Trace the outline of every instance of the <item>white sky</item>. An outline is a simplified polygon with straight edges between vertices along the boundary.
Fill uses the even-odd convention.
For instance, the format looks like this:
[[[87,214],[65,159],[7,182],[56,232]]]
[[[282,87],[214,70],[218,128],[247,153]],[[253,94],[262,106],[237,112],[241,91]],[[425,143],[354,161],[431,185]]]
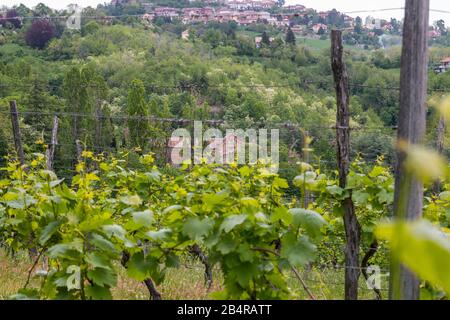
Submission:
[[[405,0],[386,0],[366,1],[344,0],[286,0],[286,4],[296,4],[298,3],[317,10],[330,10],[334,8],[341,12],[348,12],[366,10],[374,10],[388,8],[399,8],[404,7]],[[378,18],[388,19],[394,17],[398,19],[402,19],[404,15],[403,10],[394,10],[396,11],[374,12],[366,12],[350,14],[352,16],[358,16],[365,17],[369,15]],[[432,9],[444,10],[450,12],[450,0],[430,0]],[[438,13],[430,12],[430,20],[433,21],[440,19],[444,20],[450,25],[450,13]]]
[[[327,10],[335,8],[342,12],[346,12],[364,10],[374,10],[384,8],[396,8],[403,7],[405,0],[386,0],[366,1],[344,0],[286,0],[286,4],[302,4],[308,7],[320,10]],[[91,6],[96,7],[96,5],[100,3],[109,2],[109,0],[0,0],[0,5],[12,6],[22,3],[29,7],[32,7],[41,2],[52,8],[58,9],[62,9],[71,3],[76,3],[82,7]],[[371,15],[377,18],[381,18],[388,19],[392,17],[400,19],[403,17],[403,10],[395,10],[397,11],[377,12],[366,12],[351,14],[353,17],[359,15],[363,17]],[[450,11],[450,0],[431,0],[431,8],[436,9]],[[450,13],[433,13],[432,11],[430,18],[432,22],[439,19],[444,19],[450,25]]]

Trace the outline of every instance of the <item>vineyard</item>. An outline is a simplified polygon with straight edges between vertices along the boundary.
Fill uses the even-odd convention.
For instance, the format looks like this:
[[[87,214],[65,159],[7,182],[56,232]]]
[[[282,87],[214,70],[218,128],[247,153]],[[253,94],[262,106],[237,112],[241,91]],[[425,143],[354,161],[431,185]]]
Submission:
[[[176,176],[161,172],[154,164],[152,155],[139,156],[140,168],[129,169],[128,153],[118,158],[105,158],[84,150],[83,160],[76,165],[76,173],[70,181],[60,179],[48,169],[44,154],[35,154],[28,166],[12,161],[4,170],[7,176],[0,182],[2,198],[2,242],[11,256],[27,251],[34,261],[23,287],[14,297],[20,298],[71,299],[111,299],[111,291],[117,284],[118,274],[144,283],[153,299],[163,299],[157,288],[175,268],[183,268],[187,261],[198,261],[197,267],[202,266],[207,288],[215,287],[219,274],[222,278],[224,288],[213,293],[213,297],[223,299],[291,299],[303,296],[314,300],[319,292],[313,292],[303,277],[314,268],[339,270],[344,264],[339,240],[344,238],[342,219],[342,203],[351,193],[362,229],[361,252],[365,256],[361,271],[366,271],[369,262],[388,268],[388,248],[383,240],[392,240],[392,228],[401,228],[400,241],[415,241],[414,253],[423,255],[418,261],[438,261],[442,258],[438,243],[433,243],[432,226],[424,223],[408,226],[377,225],[381,218],[386,218],[393,201],[393,178],[388,168],[382,166],[382,158],[375,167],[356,160],[352,165],[346,189],[340,188],[335,177],[326,175],[304,163],[300,165],[298,177],[289,182],[270,172],[265,165],[223,167],[211,165],[190,166],[186,164]],[[429,199],[425,211],[426,218],[439,225],[446,224],[450,202],[448,198],[450,184],[446,183],[444,192]],[[301,199],[291,198],[285,193],[291,182],[304,196],[307,191],[313,201],[305,208]],[[445,285],[445,273],[429,274],[430,269],[412,262],[413,266],[435,283]],[[421,165],[424,160],[419,150],[410,163]],[[426,286],[427,294],[439,296],[441,291],[432,286]],[[408,255],[408,248],[399,247],[395,253]],[[375,290],[374,297],[381,297],[381,290]],[[415,239],[416,227],[422,236]],[[374,239],[374,232],[379,235],[380,243]]]
[[[345,31],[332,29],[327,47],[310,50],[307,42],[297,46],[294,39],[255,46],[249,38],[263,30],[266,38],[273,29],[263,24],[246,28],[229,24],[193,25],[189,40],[180,38],[184,26],[176,21],[161,21],[150,26],[134,15],[84,22],[80,31],[64,30],[56,18],[43,20],[21,6],[14,9],[24,17],[3,30],[0,57],[0,299],[73,300],[169,300],[173,299],[262,300],[448,300],[450,290],[450,179],[448,124],[450,120],[450,73],[435,74],[429,61],[450,53],[449,48],[428,44],[428,1],[409,0],[405,10],[403,47],[385,51],[344,47]],[[56,34],[41,45],[35,31],[44,26]],[[92,18],[117,8],[106,4],[90,11]],[[236,148],[228,153],[228,138],[243,146],[243,157]],[[175,163],[182,144],[190,159]],[[181,132],[195,137],[187,142],[175,134]],[[242,139],[221,132],[246,132]],[[226,155],[232,161],[221,164],[210,159],[222,160]],[[203,125],[200,138],[196,137],[198,123]],[[214,149],[213,153],[197,153],[199,149]],[[251,149],[261,157],[253,160]]]

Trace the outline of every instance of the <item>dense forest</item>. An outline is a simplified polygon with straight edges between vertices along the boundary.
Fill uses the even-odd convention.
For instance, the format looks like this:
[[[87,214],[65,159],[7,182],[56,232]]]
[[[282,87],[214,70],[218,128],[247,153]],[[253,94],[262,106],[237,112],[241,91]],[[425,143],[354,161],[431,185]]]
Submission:
[[[329,37],[324,34],[318,47],[293,34],[290,29],[283,31],[263,23],[243,27],[233,23],[184,24],[159,17],[151,22],[132,15],[144,13],[140,7],[107,5],[84,9],[81,30],[71,30],[56,16],[65,14],[41,5],[31,9],[21,5],[7,11],[0,21],[0,164],[4,169],[0,174],[0,240],[15,252],[28,249],[24,244],[30,233],[36,233],[36,248],[58,263],[58,269],[39,290],[22,290],[21,297],[110,299],[117,275],[111,260],[127,267],[127,275],[136,280],[162,284],[168,269],[178,267],[183,255],[174,249],[181,242],[179,249],[201,257],[200,247],[207,252],[212,263],[220,265],[225,289],[214,294],[216,298],[245,299],[285,299],[299,296],[287,278],[274,266],[310,268],[332,264],[337,269],[343,262],[342,246],[345,240],[340,201],[352,196],[361,225],[361,257],[367,253],[373,243],[376,221],[389,215],[393,201],[393,169],[396,160],[394,146],[398,121],[401,47],[393,46],[386,49],[363,48],[347,43],[344,54],[350,80],[351,165],[348,190],[339,187],[336,166],[336,97],[330,60]],[[167,164],[167,146],[172,131],[182,126],[192,129],[192,120],[201,120],[209,126],[220,128],[263,128],[280,130],[280,171],[276,177],[265,175],[261,168],[228,168],[222,171],[215,167],[175,168]],[[450,55],[448,44],[442,38],[439,43],[430,43],[427,125],[426,144],[431,148],[437,145],[441,116],[435,105],[450,88],[450,72],[436,74],[433,69],[437,62]],[[426,216],[435,224],[448,229],[448,183],[443,182],[437,198],[430,197],[425,206]],[[25,159],[31,169],[23,169],[14,161],[14,139],[9,104],[13,99],[17,102]],[[59,117],[58,141],[54,158],[54,172],[46,172],[43,155],[52,135],[54,115]],[[388,268],[387,244],[382,242],[372,260]],[[422,289],[427,298],[443,298],[446,293],[427,282]],[[280,242],[281,250],[272,252],[264,248],[266,239]],[[81,247],[78,236],[80,232],[92,240],[92,248]],[[85,287],[75,287],[69,273],[86,279]],[[443,157],[449,157],[448,134],[444,138]],[[158,298],[158,291],[146,282],[152,297]],[[29,212],[33,218],[22,220],[21,212]],[[387,225],[381,238],[390,240]],[[6,220],[2,217],[7,211],[14,215]],[[32,206],[19,204],[26,197]],[[255,45],[255,37],[262,37],[261,45]],[[142,248],[142,243],[156,244]],[[172,5],[181,1],[166,1]]]

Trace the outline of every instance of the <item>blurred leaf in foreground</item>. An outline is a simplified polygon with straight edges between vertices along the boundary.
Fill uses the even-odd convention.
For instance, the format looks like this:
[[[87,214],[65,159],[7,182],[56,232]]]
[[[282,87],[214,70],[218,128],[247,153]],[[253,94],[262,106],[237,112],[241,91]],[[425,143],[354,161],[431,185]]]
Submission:
[[[437,228],[425,221],[419,221],[411,223],[402,223],[402,222],[383,224],[378,227],[376,231],[376,236],[380,239],[389,241],[393,255],[407,266],[421,278],[428,281],[433,284],[441,287],[448,293],[450,293],[450,237]]]

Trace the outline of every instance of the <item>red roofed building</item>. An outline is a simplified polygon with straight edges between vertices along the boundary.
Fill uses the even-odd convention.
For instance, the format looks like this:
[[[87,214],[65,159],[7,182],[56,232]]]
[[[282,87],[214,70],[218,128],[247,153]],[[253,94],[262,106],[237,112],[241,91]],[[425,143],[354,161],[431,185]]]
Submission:
[[[445,67],[450,68],[450,57],[448,57],[444,59],[440,62],[445,66]]]
[[[314,32],[314,33],[318,34],[319,33],[321,29],[325,32],[328,30],[328,26],[324,24],[317,24],[312,27],[312,28]]]
[[[229,164],[235,161],[237,151],[240,146],[245,145],[245,139],[243,140],[240,136],[233,134],[229,134],[222,138],[213,138],[209,140],[208,148],[210,153],[209,156],[215,159],[215,163],[219,162],[219,164]],[[166,155],[169,162],[172,166],[180,166],[187,157],[183,152],[186,149],[190,149],[193,154],[193,152],[190,139],[186,137],[171,137],[167,144]],[[201,159],[193,159],[198,161]],[[221,154],[217,154],[218,151]],[[206,154],[202,155],[206,157]],[[204,152],[206,152],[205,148]]]
[[[444,58],[446,59],[441,60],[441,64],[437,67],[435,68],[435,72],[438,73],[443,73],[450,69],[450,57]]]
[[[306,10],[306,7],[302,5],[288,5],[290,6],[285,6],[284,8],[285,10],[294,11],[299,11],[301,12]]]
[[[165,7],[156,7],[154,10],[155,17],[156,16],[161,16],[166,17],[175,18],[179,17],[179,10],[175,8]]]
[[[325,19],[329,16],[329,12],[328,11],[326,12],[322,12],[324,11],[318,13],[318,14],[321,18]]]
[[[215,12],[213,8],[207,7],[203,8],[185,8],[182,10],[183,14],[183,23],[198,22],[203,22],[205,23],[214,19]]]

